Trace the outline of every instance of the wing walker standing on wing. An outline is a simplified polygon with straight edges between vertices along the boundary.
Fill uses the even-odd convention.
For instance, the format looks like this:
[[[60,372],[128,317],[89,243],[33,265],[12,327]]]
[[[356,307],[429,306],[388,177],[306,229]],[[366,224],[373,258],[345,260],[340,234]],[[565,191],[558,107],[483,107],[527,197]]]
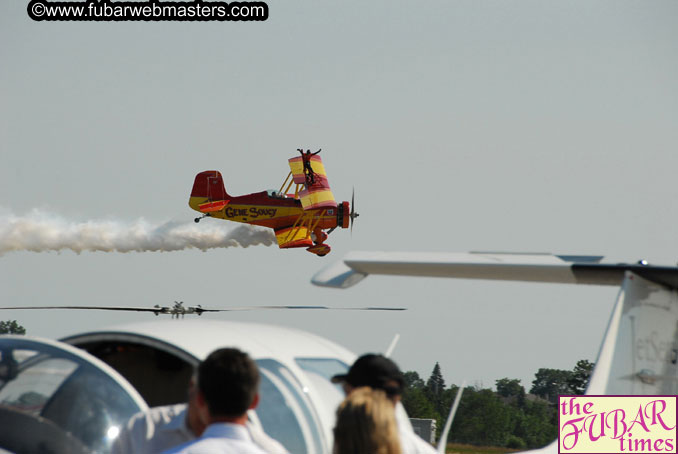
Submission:
[[[304,155],[303,149],[297,149],[300,153],[302,157],[303,161],[304,171],[306,178],[306,183],[307,187],[312,186],[315,182],[315,174],[313,169],[311,165],[311,157],[320,153],[321,149],[316,152],[312,153],[308,149]]]

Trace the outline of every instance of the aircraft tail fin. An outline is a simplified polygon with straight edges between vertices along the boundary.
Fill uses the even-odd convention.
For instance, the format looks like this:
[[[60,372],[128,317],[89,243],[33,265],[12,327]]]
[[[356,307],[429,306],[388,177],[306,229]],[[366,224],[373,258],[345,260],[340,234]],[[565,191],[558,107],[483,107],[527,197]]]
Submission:
[[[674,286],[664,285],[647,280],[630,271],[626,271],[586,392],[589,395],[678,395],[678,292]],[[558,439],[552,443],[540,449],[525,451],[521,454],[558,454]]]
[[[189,206],[197,211],[204,212],[208,212],[217,211],[223,208],[231,197],[226,191],[221,173],[218,171],[211,170],[201,172],[196,175],[189,201]]]
[[[586,394],[631,395],[671,395],[678,394],[678,290],[645,279],[632,272],[626,271],[624,278],[587,390]]]

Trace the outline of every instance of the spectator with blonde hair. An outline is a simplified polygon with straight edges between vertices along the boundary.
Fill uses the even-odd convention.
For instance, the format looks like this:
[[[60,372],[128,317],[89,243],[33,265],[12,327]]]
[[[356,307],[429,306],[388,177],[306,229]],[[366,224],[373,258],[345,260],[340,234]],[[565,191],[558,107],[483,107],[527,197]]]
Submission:
[[[401,450],[404,454],[438,454],[434,447],[415,434],[409,420],[400,403],[401,398],[405,385],[403,374],[398,366],[391,359],[379,354],[365,354],[358,358],[345,374],[334,375],[331,382],[341,385],[344,392],[347,396],[360,387],[369,387],[373,389],[383,391],[386,395],[392,406],[396,411],[396,420]]]
[[[337,419],[334,431],[334,454],[402,454],[399,439],[398,428],[395,417],[394,406],[387,397],[385,392],[367,387],[362,387],[353,390],[340,405],[337,411]]]

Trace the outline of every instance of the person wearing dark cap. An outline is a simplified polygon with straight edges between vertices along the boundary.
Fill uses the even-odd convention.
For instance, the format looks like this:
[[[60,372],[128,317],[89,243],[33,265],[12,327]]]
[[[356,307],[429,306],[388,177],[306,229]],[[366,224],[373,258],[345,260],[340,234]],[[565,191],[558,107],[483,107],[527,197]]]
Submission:
[[[368,387],[384,391],[390,402],[396,407],[400,401],[404,388],[404,377],[400,369],[395,362],[380,354],[365,354],[357,359],[346,374],[335,375],[332,379],[333,383],[341,384],[346,395],[350,394],[353,390],[362,387]],[[414,431],[409,421],[402,411],[396,411],[396,418],[402,452],[408,454],[436,454],[436,450],[428,443],[419,437]]]

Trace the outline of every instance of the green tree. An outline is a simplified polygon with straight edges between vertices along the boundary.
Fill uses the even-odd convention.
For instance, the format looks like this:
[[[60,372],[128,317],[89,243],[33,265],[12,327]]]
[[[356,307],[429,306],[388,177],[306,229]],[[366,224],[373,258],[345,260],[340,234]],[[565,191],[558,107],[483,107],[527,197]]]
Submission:
[[[569,380],[571,379],[572,371],[544,368],[540,368],[535,375],[530,393],[543,398],[554,404],[557,404],[559,394],[570,394]]]
[[[425,383],[415,371],[409,371],[404,373],[404,382],[405,386],[401,401],[409,416],[413,418],[434,419],[439,420],[440,418],[433,405],[429,399],[425,391]]]
[[[505,397],[517,396],[525,393],[523,386],[520,383],[519,379],[504,378],[496,380],[496,386],[497,392],[500,396]]]
[[[532,449],[542,447],[551,442],[557,437],[557,416],[556,407],[543,400],[530,400],[526,399],[525,403],[517,420],[512,434],[519,438],[525,442],[526,447]]]
[[[27,332],[24,327],[18,324],[16,320],[10,321],[0,321],[0,334],[19,334],[23,335]]]
[[[441,369],[437,361],[429,378],[426,383],[425,390],[427,396],[438,414],[442,416],[446,415],[446,409],[444,408],[443,395],[445,388],[445,383],[441,371]],[[440,420],[436,423],[440,424]]]
[[[430,376],[426,383],[426,387],[429,393],[433,396],[441,396],[445,388],[445,383],[441,371],[441,369],[437,361]]]
[[[543,368],[539,369],[535,376],[530,393],[548,400],[553,403],[557,403],[559,394],[576,394],[580,395],[584,393],[588,384],[593,370],[594,364],[586,360],[579,360],[572,371]]]
[[[457,394],[459,391],[459,387],[455,385],[451,385],[450,387],[443,392],[441,400],[441,405],[440,419],[436,421],[437,426],[437,437],[439,438],[449,415],[452,406]],[[453,421],[458,421],[459,416],[457,412]],[[453,425],[457,423],[453,422]]]
[[[496,384],[497,394],[505,399],[509,402],[515,404],[520,407],[524,406],[525,398],[525,390],[518,379],[503,378],[496,380]]]
[[[568,381],[568,385],[570,389],[571,394],[581,395],[585,393],[589,381],[595,364],[586,360],[579,360],[575,366]]]
[[[402,396],[401,401],[407,412],[409,417],[413,418],[434,419],[438,422],[440,419],[440,415],[436,412],[435,408],[426,395],[423,389],[413,388],[406,388]]]
[[[514,415],[518,410],[502,402],[496,393],[488,389],[477,390],[471,386],[464,391],[454,423],[451,430],[449,440],[460,443],[489,446],[505,446],[512,432],[514,424]]]
[[[415,371],[408,371],[403,373],[405,389],[412,388],[423,389],[425,386],[425,382],[420,378],[419,374]]]

